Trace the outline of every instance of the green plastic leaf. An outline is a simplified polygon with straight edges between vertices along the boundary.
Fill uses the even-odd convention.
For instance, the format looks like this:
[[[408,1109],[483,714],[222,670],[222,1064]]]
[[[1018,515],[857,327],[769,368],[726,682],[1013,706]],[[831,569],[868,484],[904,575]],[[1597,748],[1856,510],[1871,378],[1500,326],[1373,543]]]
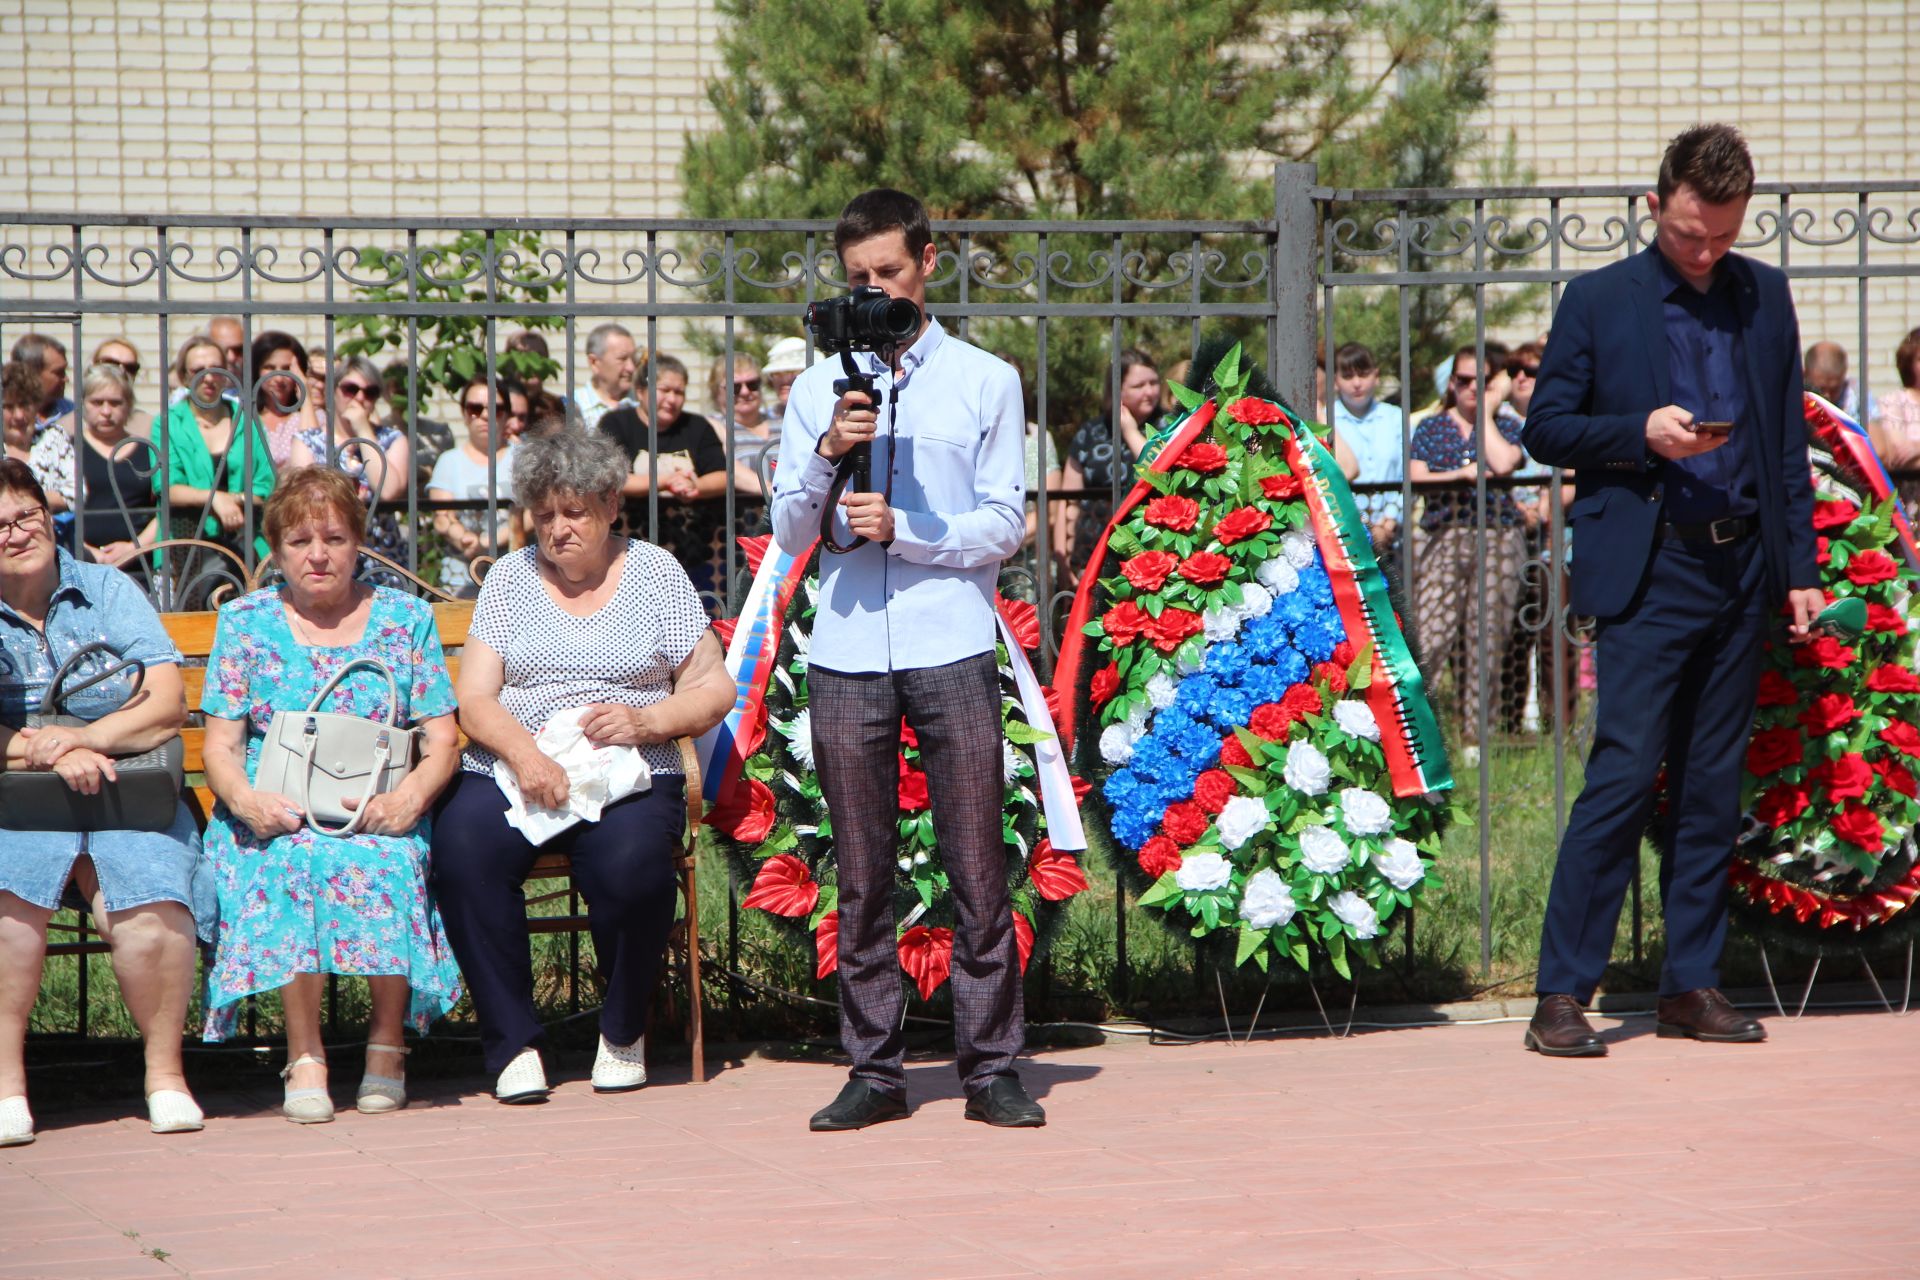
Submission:
[[[1251,956],[1265,951],[1269,937],[1269,931],[1242,926],[1238,932],[1235,962],[1236,966],[1244,964]]]
[[[1207,398],[1199,392],[1191,389],[1180,383],[1169,379],[1164,384],[1179,404],[1189,412],[1199,409],[1205,402]]]
[[[1327,946],[1330,963],[1334,969],[1341,977],[1351,980],[1352,974],[1348,963],[1346,941],[1344,934],[1336,934],[1327,941]]]
[[[1052,739],[1054,735],[1044,732],[1023,721],[1009,719],[1005,725],[1005,735],[1008,740],[1017,744],[1028,745]]]
[[[1216,367],[1214,371],[1214,382],[1225,392],[1236,385],[1240,379],[1240,364],[1242,352],[1241,344],[1236,343]]]
[[[1146,890],[1142,894],[1138,900],[1138,905],[1144,907],[1161,906],[1181,898],[1185,892],[1178,887],[1173,871],[1165,873]]]
[[[1265,764],[1270,744],[1244,727],[1236,726],[1234,732],[1237,739],[1257,766]]]
[[[834,885],[825,885],[821,887],[819,897],[814,911],[809,918],[808,929],[815,930],[827,914],[837,909],[838,902],[837,889]]]
[[[1346,677],[1350,690],[1361,691],[1371,686],[1373,675],[1373,642],[1369,639],[1359,649],[1346,671]]]
[[[1299,968],[1304,971],[1309,970],[1309,952],[1307,944],[1304,940],[1297,939],[1289,945],[1289,954]]]

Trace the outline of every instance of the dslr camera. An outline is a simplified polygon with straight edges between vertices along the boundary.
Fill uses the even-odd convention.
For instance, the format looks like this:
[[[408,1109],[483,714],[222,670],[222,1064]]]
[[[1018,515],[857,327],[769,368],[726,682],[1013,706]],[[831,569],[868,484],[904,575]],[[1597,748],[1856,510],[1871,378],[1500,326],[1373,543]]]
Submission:
[[[921,309],[910,299],[890,297],[884,290],[873,286],[858,286],[844,296],[808,304],[804,320],[816,346],[825,354],[844,354],[857,351],[882,353],[914,338],[921,324]]]

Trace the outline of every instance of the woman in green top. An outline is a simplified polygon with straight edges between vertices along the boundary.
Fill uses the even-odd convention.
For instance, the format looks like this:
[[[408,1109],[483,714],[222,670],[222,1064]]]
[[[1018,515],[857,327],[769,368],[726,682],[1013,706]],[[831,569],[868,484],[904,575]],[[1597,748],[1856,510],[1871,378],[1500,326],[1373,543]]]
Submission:
[[[156,473],[156,492],[164,482],[172,511],[170,537],[214,541],[244,556],[248,522],[244,494],[250,491],[254,497],[252,552],[255,560],[266,558],[270,550],[259,532],[259,506],[273,491],[275,477],[267,440],[256,418],[240,409],[244,400],[221,393],[245,389],[226,385],[224,353],[218,344],[205,335],[195,335],[182,346],[173,366],[176,382],[189,393],[175,400],[154,423],[155,441],[164,441],[165,474]],[[183,575],[182,586],[190,586],[196,574]],[[198,556],[188,556],[187,565],[193,570]]]

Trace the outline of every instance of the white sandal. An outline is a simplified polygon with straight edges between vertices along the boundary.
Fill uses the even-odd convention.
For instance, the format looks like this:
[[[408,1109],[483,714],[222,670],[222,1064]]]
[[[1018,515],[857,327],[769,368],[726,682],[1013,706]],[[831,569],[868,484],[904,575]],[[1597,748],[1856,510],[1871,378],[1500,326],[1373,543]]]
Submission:
[[[376,1075],[369,1071],[363,1077],[356,1094],[356,1107],[361,1113],[373,1114],[393,1112],[405,1107],[408,1102],[404,1078]],[[382,1044],[370,1041],[365,1046],[370,1051],[380,1051],[399,1055],[403,1058],[411,1052],[406,1046]]]
[[[190,1094],[178,1090],[157,1090],[147,1096],[151,1132],[158,1134],[195,1132],[204,1129],[204,1114]]]
[[[550,1091],[540,1055],[536,1049],[529,1047],[522,1050],[498,1076],[494,1092],[497,1102],[517,1105],[546,1102]]]
[[[0,1099],[0,1147],[24,1145],[31,1143],[35,1140],[34,1128],[26,1097],[22,1094]]]
[[[308,1124],[331,1122],[334,1118],[335,1112],[327,1087],[296,1089],[291,1086],[290,1079],[295,1068],[304,1064],[326,1066],[325,1060],[313,1055],[303,1055],[290,1061],[280,1074],[282,1079],[287,1082],[282,1109],[284,1117],[293,1123]]]

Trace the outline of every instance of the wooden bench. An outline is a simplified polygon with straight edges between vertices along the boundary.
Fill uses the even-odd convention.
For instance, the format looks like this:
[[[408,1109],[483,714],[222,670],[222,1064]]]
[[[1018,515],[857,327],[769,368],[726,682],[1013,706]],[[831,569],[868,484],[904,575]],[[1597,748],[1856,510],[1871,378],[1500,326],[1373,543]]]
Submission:
[[[698,826],[702,820],[701,777],[691,738],[676,739],[686,773],[688,816],[685,839],[676,864],[685,913],[669,949],[677,952],[689,990],[688,1029],[694,1082],[705,1082],[701,965],[695,851]],[[189,663],[182,669],[188,708],[198,711],[205,678],[205,661],[213,645],[218,614],[211,612],[161,614],[169,636]],[[203,779],[204,728],[192,723],[182,731],[186,773],[203,778],[199,785],[188,787],[187,804],[203,832],[216,800]],[[473,614],[472,602],[435,603],[434,614],[451,675],[457,679],[460,649],[465,645]],[[528,926],[531,933],[581,932],[588,925],[585,914],[529,915]],[[571,867],[564,853],[544,853],[535,862],[529,881],[571,880]],[[109,948],[99,938],[86,938],[83,924],[75,941],[50,944],[48,955],[103,953]],[[568,895],[565,888],[527,899],[530,908]]]

